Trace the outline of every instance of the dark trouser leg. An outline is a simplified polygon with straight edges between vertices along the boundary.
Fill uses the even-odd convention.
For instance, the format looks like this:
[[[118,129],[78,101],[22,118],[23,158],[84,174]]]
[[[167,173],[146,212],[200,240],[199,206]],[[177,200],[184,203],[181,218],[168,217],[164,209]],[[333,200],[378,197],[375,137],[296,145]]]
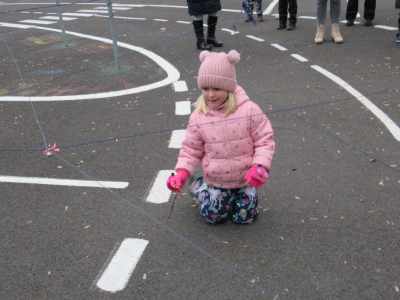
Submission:
[[[297,24],[297,9],[298,8],[297,4],[297,0],[289,0],[289,10],[290,18],[289,23]]]
[[[236,223],[246,224],[251,223],[257,218],[258,214],[258,189],[253,187],[251,188],[247,187],[246,188],[231,190],[237,195],[234,200],[231,204],[231,210],[232,220]]]
[[[218,21],[218,17],[212,16],[208,16],[208,28],[207,39],[207,43],[215,47],[222,47],[223,45],[224,44],[216,40],[215,34],[217,21]]]
[[[375,16],[376,2],[376,0],[365,0],[364,7],[364,19],[367,20],[373,20]]]
[[[278,7],[279,15],[279,23],[281,24],[285,24],[286,26],[288,15],[288,0],[279,0],[279,9]]]
[[[355,20],[356,17],[358,12],[358,0],[349,0],[348,2],[346,14],[346,20]]]
[[[207,45],[204,39],[203,22],[203,20],[196,20],[198,21],[193,20],[193,24],[197,41],[197,49],[204,50],[211,50],[211,46]]]

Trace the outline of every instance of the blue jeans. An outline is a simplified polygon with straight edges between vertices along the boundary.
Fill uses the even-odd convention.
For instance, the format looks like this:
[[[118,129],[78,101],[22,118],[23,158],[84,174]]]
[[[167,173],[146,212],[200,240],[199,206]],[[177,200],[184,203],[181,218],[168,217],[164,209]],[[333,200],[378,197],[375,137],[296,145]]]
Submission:
[[[234,222],[244,224],[251,223],[258,217],[258,190],[254,187],[248,187],[232,189],[228,189],[218,188],[210,186],[200,177],[193,182],[190,188],[190,192],[195,196],[198,202],[200,214],[205,221],[214,224],[225,222],[229,214]]]
[[[325,21],[327,13],[327,4],[328,0],[317,0],[316,11],[317,21],[317,25],[325,24]],[[341,0],[329,0],[330,2],[330,15],[331,23],[334,24],[339,24],[339,19],[341,11]]]

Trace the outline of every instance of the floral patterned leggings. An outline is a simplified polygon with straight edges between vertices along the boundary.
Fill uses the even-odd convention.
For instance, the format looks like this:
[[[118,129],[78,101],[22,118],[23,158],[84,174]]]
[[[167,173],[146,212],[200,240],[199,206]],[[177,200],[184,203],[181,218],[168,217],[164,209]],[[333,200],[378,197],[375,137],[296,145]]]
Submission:
[[[205,221],[214,224],[221,223],[227,220],[228,214],[231,215],[234,222],[243,224],[247,223],[251,223],[258,217],[258,190],[254,187],[250,188],[248,187],[232,189],[226,189],[213,187],[204,182],[202,177],[201,177],[194,181],[190,188],[190,192],[195,196],[197,201],[198,201],[200,214]]]

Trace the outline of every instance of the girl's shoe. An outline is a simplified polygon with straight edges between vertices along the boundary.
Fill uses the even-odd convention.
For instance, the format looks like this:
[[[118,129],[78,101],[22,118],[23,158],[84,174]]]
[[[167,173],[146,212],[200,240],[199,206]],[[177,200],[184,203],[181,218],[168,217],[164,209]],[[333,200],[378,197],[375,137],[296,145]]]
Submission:
[[[322,44],[324,39],[324,32],[325,32],[324,30],[325,24],[320,24],[322,25],[317,26],[317,33],[315,39],[315,43],[318,44]]]
[[[296,28],[296,24],[294,23],[289,23],[288,28],[287,26],[287,30],[294,30]]]

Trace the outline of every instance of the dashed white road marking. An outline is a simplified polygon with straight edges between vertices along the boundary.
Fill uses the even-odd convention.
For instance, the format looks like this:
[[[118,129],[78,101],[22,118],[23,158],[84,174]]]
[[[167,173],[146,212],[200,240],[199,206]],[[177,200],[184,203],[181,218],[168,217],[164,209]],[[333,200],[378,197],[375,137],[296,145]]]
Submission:
[[[259,38],[258,38],[251,35],[247,35],[245,36],[251,39],[255,39],[254,40],[262,42],[266,40]]]
[[[234,34],[241,33],[238,31],[234,31],[230,29],[224,28],[220,29],[223,31],[229,32],[233,35]]]
[[[377,28],[389,30],[394,30],[392,31],[397,30],[400,28],[394,27],[383,25],[376,25],[373,27]]]
[[[35,24],[48,25],[58,23],[56,22],[51,21],[37,20],[33,20],[27,19],[29,20],[22,20],[18,22],[24,23]]]
[[[314,16],[299,16],[296,18],[301,19],[316,19],[316,17]]]
[[[112,9],[115,10],[129,10],[133,8],[131,7],[127,7],[115,6],[113,3]],[[93,9],[108,10],[108,7],[96,7]]]
[[[44,16],[39,18],[41,19],[56,20],[58,21],[59,19],[59,17],[55,16]],[[64,20],[62,21],[68,21],[75,20],[78,18],[66,17],[61,18]]]
[[[185,81],[177,81],[172,83],[173,90],[176,92],[181,92],[188,91],[188,89],[187,85]]]
[[[170,142],[168,148],[182,149],[182,143],[184,139],[186,134],[186,130],[184,129],[182,130],[173,130],[172,133]]]
[[[271,12],[279,1],[280,0],[274,0],[274,1],[269,4],[269,5],[263,13],[263,15],[266,15],[271,13]]]
[[[175,106],[176,106],[175,110],[175,114],[178,115],[187,115],[191,114],[191,102],[189,101],[177,101],[179,102],[175,102]]]
[[[92,180],[82,180],[62,179],[48,178],[28,177],[10,176],[6,176],[0,175],[0,182],[11,183],[39,184],[46,185],[70,186],[83,187],[96,187],[100,188],[104,187],[109,188],[114,188],[121,189],[126,188],[129,184],[129,182],[107,181],[98,181],[96,182]]]
[[[163,19],[154,19],[154,21],[166,22],[169,20]]]
[[[127,17],[117,16],[113,16],[113,18],[125,19],[132,20],[146,20],[146,18],[141,18]],[[95,17],[102,17],[109,18],[109,16],[103,15],[95,15]]]
[[[78,13],[90,13],[94,14],[101,13],[108,14],[108,11],[100,10],[90,10],[85,9],[81,10],[77,10]]]
[[[291,56],[297,59],[302,62],[305,62],[309,60],[307,59],[302,56],[298,54],[291,54]]]
[[[94,16],[94,14],[82,13],[71,13],[65,12],[67,13],[62,13],[62,15],[70,16],[85,17],[90,17]]]
[[[119,248],[106,268],[102,274],[96,285],[101,289],[110,292],[115,292],[123,290],[127,284],[129,280],[131,275],[135,268],[147,245],[148,241],[140,239],[126,238],[121,244]]]
[[[343,20],[341,21],[339,22],[341,23],[347,23],[347,20]],[[362,23],[358,21],[354,21],[354,24],[360,24]]]
[[[282,51],[287,51],[287,48],[284,47],[279,45],[279,44],[274,43],[270,45]]]
[[[395,138],[396,140],[400,141],[400,128],[381,110],[374,104],[359,92],[352,87],[343,80],[337,76],[326,70],[316,65],[312,65],[311,67],[324,75],[335,82],[340,86],[346,90],[358,100],[374,114],[387,128]]]
[[[146,199],[146,202],[157,203],[157,204],[164,203],[168,202],[172,192],[167,187],[166,183],[170,175],[176,171],[174,170],[160,170],[158,173],[156,178],[152,186]]]
[[[188,24],[193,24],[191,22],[185,21],[176,21],[177,23]]]
[[[80,95],[58,96],[33,97],[15,96],[0,96],[0,102],[3,101],[65,101],[76,100],[99,99],[133,94],[165,86],[180,79],[180,73],[176,68],[166,60],[154,53],[141,47],[137,47],[123,42],[118,42],[118,46],[135,51],[146,56],[160,66],[167,74],[167,78],[157,82],[142,86],[113,92],[108,92],[92,94]],[[109,44],[112,44],[112,40],[108,39],[84,34],[68,31],[66,31],[66,34],[99,41]],[[32,28],[56,32],[61,32],[61,30],[52,28],[31,25],[23,28]],[[0,23],[0,26],[22,28],[20,24]]]

